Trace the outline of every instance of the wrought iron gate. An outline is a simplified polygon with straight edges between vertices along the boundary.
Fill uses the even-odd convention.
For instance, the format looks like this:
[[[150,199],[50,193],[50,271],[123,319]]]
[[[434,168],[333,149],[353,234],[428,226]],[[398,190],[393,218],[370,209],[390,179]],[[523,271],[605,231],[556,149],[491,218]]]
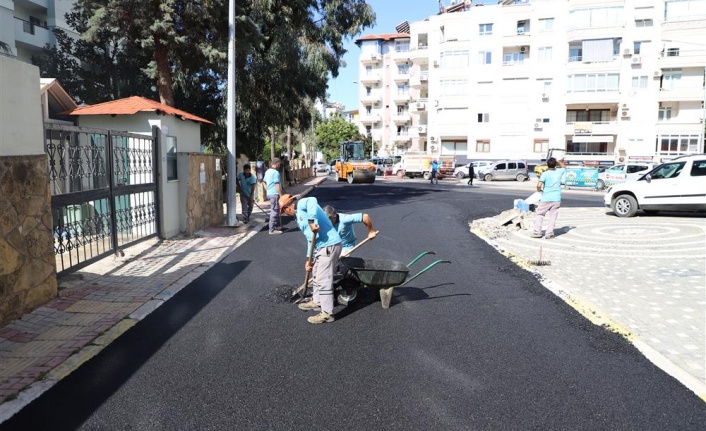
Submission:
[[[158,131],[154,126],[151,136],[131,133],[46,123],[45,128],[45,150],[49,158],[49,179],[51,195],[54,245],[58,273],[76,270],[112,253],[117,253],[120,248],[159,235],[158,170]]]

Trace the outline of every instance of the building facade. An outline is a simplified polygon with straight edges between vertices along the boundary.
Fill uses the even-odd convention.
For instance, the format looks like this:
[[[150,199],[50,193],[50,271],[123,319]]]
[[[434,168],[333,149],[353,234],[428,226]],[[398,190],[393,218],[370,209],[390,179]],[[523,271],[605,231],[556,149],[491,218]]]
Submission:
[[[443,12],[411,25],[409,35],[367,36],[358,40],[360,47],[360,124],[394,154],[416,149],[439,155],[457,155],[457,161],[514,158],[540,160],[550,148],[566,149],[568,160],[589,164],[608,164],[625,160],[658,160],[704,151],[706,55],[706,0],[526,0],[517,2],[507,1],[497,5],[473,6],[463,2],[444,8]]]
[[[31,63],[32,56],[41,54],[42,50],[47,44],[54,46],[56,42],[52,29],[58,27],[75,37],[79,37],[66,23],[65,15],[73,9],[74,0],[0,0],[0,40],[7,49],[0,48],[0,55],[15,57],[21,61]]]

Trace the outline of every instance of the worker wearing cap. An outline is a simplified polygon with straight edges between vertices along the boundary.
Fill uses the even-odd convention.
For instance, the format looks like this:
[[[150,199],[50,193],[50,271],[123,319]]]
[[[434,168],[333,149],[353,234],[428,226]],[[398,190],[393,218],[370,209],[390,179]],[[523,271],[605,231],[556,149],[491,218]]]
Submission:
[[[374,230],[370,216],[366,213],[354,213],[350,214],[338,213],[334,207],[325,205],[324,210],[332,224],[337,231],[342,240],[342,250],[345,252],[350,250],[356,245],[357,241],[354,228],[354,224],[359,223],[363,223],[366,227],[368,232],[367,239],[373,239],[377,234]]]
[[[280,212],[295,217],[298,226],[307,239],[307,259],[314,233],[316,233],[316,239],[314,245],[313,261],[310,267],[308,260],[305,266],[306,271],[312,271],[313,279],[313,296],[311,301],[301,303],[297,306],[304,311],[321,311],[318,315],[309,317],[307,321],[314,324],[329,323],[334,321],[333,310],[334,301],[333,278],[341,252],[341,238],[324,211],[319,205],[317,199],[313,197],[299,199],[295,196],[285,194],[279,199]]]

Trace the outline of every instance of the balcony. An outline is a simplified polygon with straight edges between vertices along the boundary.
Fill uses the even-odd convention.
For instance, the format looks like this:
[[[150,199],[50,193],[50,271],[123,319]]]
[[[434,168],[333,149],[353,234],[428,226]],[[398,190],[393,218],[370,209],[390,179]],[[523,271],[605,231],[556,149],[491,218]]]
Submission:
[[[363,113],[363,114],[359,116],[359,120],[362,124],[367,125],[372,125],[381,121],[381,117],[380,114],[371,113],[369,114],[367,113]]]
[[[381,81],[381,77],[379,73],[370,73],[372,74],[365,75],[360,77],[360,82],[364,84],[375,84],[380,82]]]
[[[396,113],[396,114],[392,116],[392,119],[395,124],[403,124],[407,123],[411,121],[411,117],[409,113],[408,112],[405,112],[401,113]]]
[[[403,102],[409,102],[410,100],[410,96],[408,93],[404,93],[402,94],[398,93],[393,95],[393,99],[396,103]]]
[[[428,76],[429,72],[427,71],[423,71],[420,73],[416,73],[411,76],[410,81],[410,85],[414,88],[420,88],[428,84]]]
[[[565,135],[618,135],[618,121],[598,121],[596,122],[567,122],[566,124]],[[543,127],[549,127],[549,124],[544,124]]]
[[[620,100],[620,92],[616,89],[612,91],[575,92],[567,92],[564,97],[564,100],[567,105],[576,104],[617,104]]]
[[[392,136],[393,141],[397,143],[402,143],[409,142],[410,140],[410,135],[405,133],[406,134],[397,134]]]
[[[47,44],[51,43],[51,33],[48,29],[21,19],[15,17],[15,36],[17,45],[25,45],[41,49]]]
[[[688,123],[676,121],[674,117],[671,121],[657,122],[656,125],[656,133],[659,134],[690,134],[697,135],[703,131],[703,123],[700,121],[695,121]]]
[[[378,93],[370,93],[372,94],[368,94],[362,95],[360,97],[360,102],[365,105],[369,105],[377,103],[381,101],[381,95]]]
[[[395,73],[393,76],[393,80],[398,83],[404,83],[409,82],[410,78],[410,74],[408,73]]]
[[[379,54],[369,54],[367,55],[361,55],[360,58],[360,62],[365,65],[370,65],[379,64],[383,57]]]
[[[428,64],[429,60],[429,51],[427,45],[420,44],[417,48],[411,50],[408,54],[411,61],[415,64]]]
[[[393,60],[397,63],[403,63],[410,60],[410,52],[411,51],[407,50],[405,51],[395,51],[393,54]]]
[[[703,87],[684,87],[686,88],[665,89],[661,89],[657,95],[657,100],[660,102],[680,102],[689,101],[696,102],[703,101],[705,92]]]
[[[706,63],[706,49],[694,49],[688,50],[681,49],[676,53],[679,55],[672,55],[667,51],[663,52],[659,60],[658,64],[660,68],[674,68],[697,67],[703,68]]]

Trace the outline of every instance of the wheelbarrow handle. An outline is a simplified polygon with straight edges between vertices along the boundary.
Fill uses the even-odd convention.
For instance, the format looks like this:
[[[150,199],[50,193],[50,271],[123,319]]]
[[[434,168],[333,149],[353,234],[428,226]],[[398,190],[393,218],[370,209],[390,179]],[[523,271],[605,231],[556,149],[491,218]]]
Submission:
[[[448,263],[450,264],[451,262],[447,260],[437,260],[426,267],[400,285],[395,287],[401,287],[405,285],[424,273],[426,272],[438,264],[443,263]]]

